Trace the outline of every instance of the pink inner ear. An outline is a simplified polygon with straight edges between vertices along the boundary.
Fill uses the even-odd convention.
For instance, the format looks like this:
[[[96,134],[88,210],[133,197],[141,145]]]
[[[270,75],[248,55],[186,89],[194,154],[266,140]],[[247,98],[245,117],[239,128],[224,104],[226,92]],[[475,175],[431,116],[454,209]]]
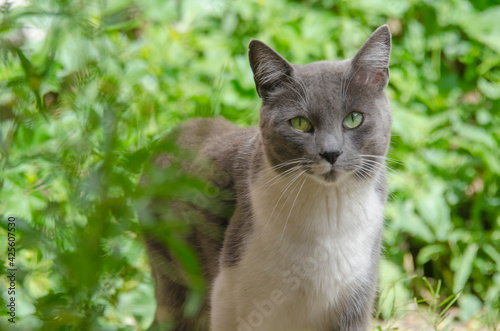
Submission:
[[[384,84],[386,83],[387,75],[385,71],[363,68],[354,76],[353,81],[358,84],[365,85],[373,85],[371,84],[378,85]]]

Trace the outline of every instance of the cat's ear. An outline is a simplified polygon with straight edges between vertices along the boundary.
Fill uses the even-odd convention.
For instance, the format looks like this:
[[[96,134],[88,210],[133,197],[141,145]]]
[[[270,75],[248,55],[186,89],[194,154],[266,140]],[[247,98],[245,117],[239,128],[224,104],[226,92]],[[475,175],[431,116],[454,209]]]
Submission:
[[[391,33],[387,24],[378,27],[363,45],[354,57],[351,63],[353,76],[352,78],[353,82],[362,85],[366,85],[381,88],[385,88],[388,82],[389,76],[388,68],[391,48]]]
[[[268,97],[270,93],[277,89],[280,85],[291,77],[293,73],[293,67],[284,58],[271,48],[259,40],[252,39],[249,44],[249,59],[251,68],[253,72],[257,91],[260,97],[264,100]]]

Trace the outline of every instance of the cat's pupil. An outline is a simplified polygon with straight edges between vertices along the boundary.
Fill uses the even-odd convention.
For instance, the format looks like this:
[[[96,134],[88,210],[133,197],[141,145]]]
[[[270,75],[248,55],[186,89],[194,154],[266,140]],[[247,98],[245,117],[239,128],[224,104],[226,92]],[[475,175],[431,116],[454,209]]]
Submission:
[[[301,118],[299,118],[299,127],[301,127]]]

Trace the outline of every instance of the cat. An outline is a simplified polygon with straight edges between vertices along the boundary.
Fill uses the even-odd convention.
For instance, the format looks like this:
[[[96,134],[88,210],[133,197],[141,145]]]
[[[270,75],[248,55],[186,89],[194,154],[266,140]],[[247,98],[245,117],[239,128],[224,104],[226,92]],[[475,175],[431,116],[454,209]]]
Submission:
[[[176,252],[171,252],[153,231],[144,235],[156,287],[157,310],[151,330],[274,331],[312,330],[317,331],[350,330],[367,330],[370,325],[377,284],[384,210],[387,198],[385,161],[390,142],[391,108],[385,91],[389,77],[388,69],[391,46],[391,32],[386,24],[375,30],[353,58],[341,61],[322,61],[304,65],[291,64],[263,42],[253,39],[249,45],[249,58],[258,94],[262,100],[258,128],[241,128],[223,119],[193,119],[174,129],[163,142],[165,149],[153,157],[143,179],[143,187],[151,186],[154,176],[166,171],[184,171],[208,182],[210,199],[201,204],[175,197],[153,196],[146,210],[149,219],[160,223],[173,215],[192,225],[192,232],[185,234],[198,256],[204,277],[210,289],[200,312],[188,315],[185,307],[189,289]]]

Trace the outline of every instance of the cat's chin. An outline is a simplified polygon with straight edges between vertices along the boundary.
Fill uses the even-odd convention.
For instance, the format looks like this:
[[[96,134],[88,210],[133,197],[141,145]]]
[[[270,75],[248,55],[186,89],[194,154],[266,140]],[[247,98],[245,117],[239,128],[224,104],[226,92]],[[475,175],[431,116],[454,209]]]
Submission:
[[[322,174],[310,174],[310,175],[313,179],[321,184],[326,185],[335,185],[339,183],[344,181],[349,174],[346,172],[335,170],[331,170]]]

